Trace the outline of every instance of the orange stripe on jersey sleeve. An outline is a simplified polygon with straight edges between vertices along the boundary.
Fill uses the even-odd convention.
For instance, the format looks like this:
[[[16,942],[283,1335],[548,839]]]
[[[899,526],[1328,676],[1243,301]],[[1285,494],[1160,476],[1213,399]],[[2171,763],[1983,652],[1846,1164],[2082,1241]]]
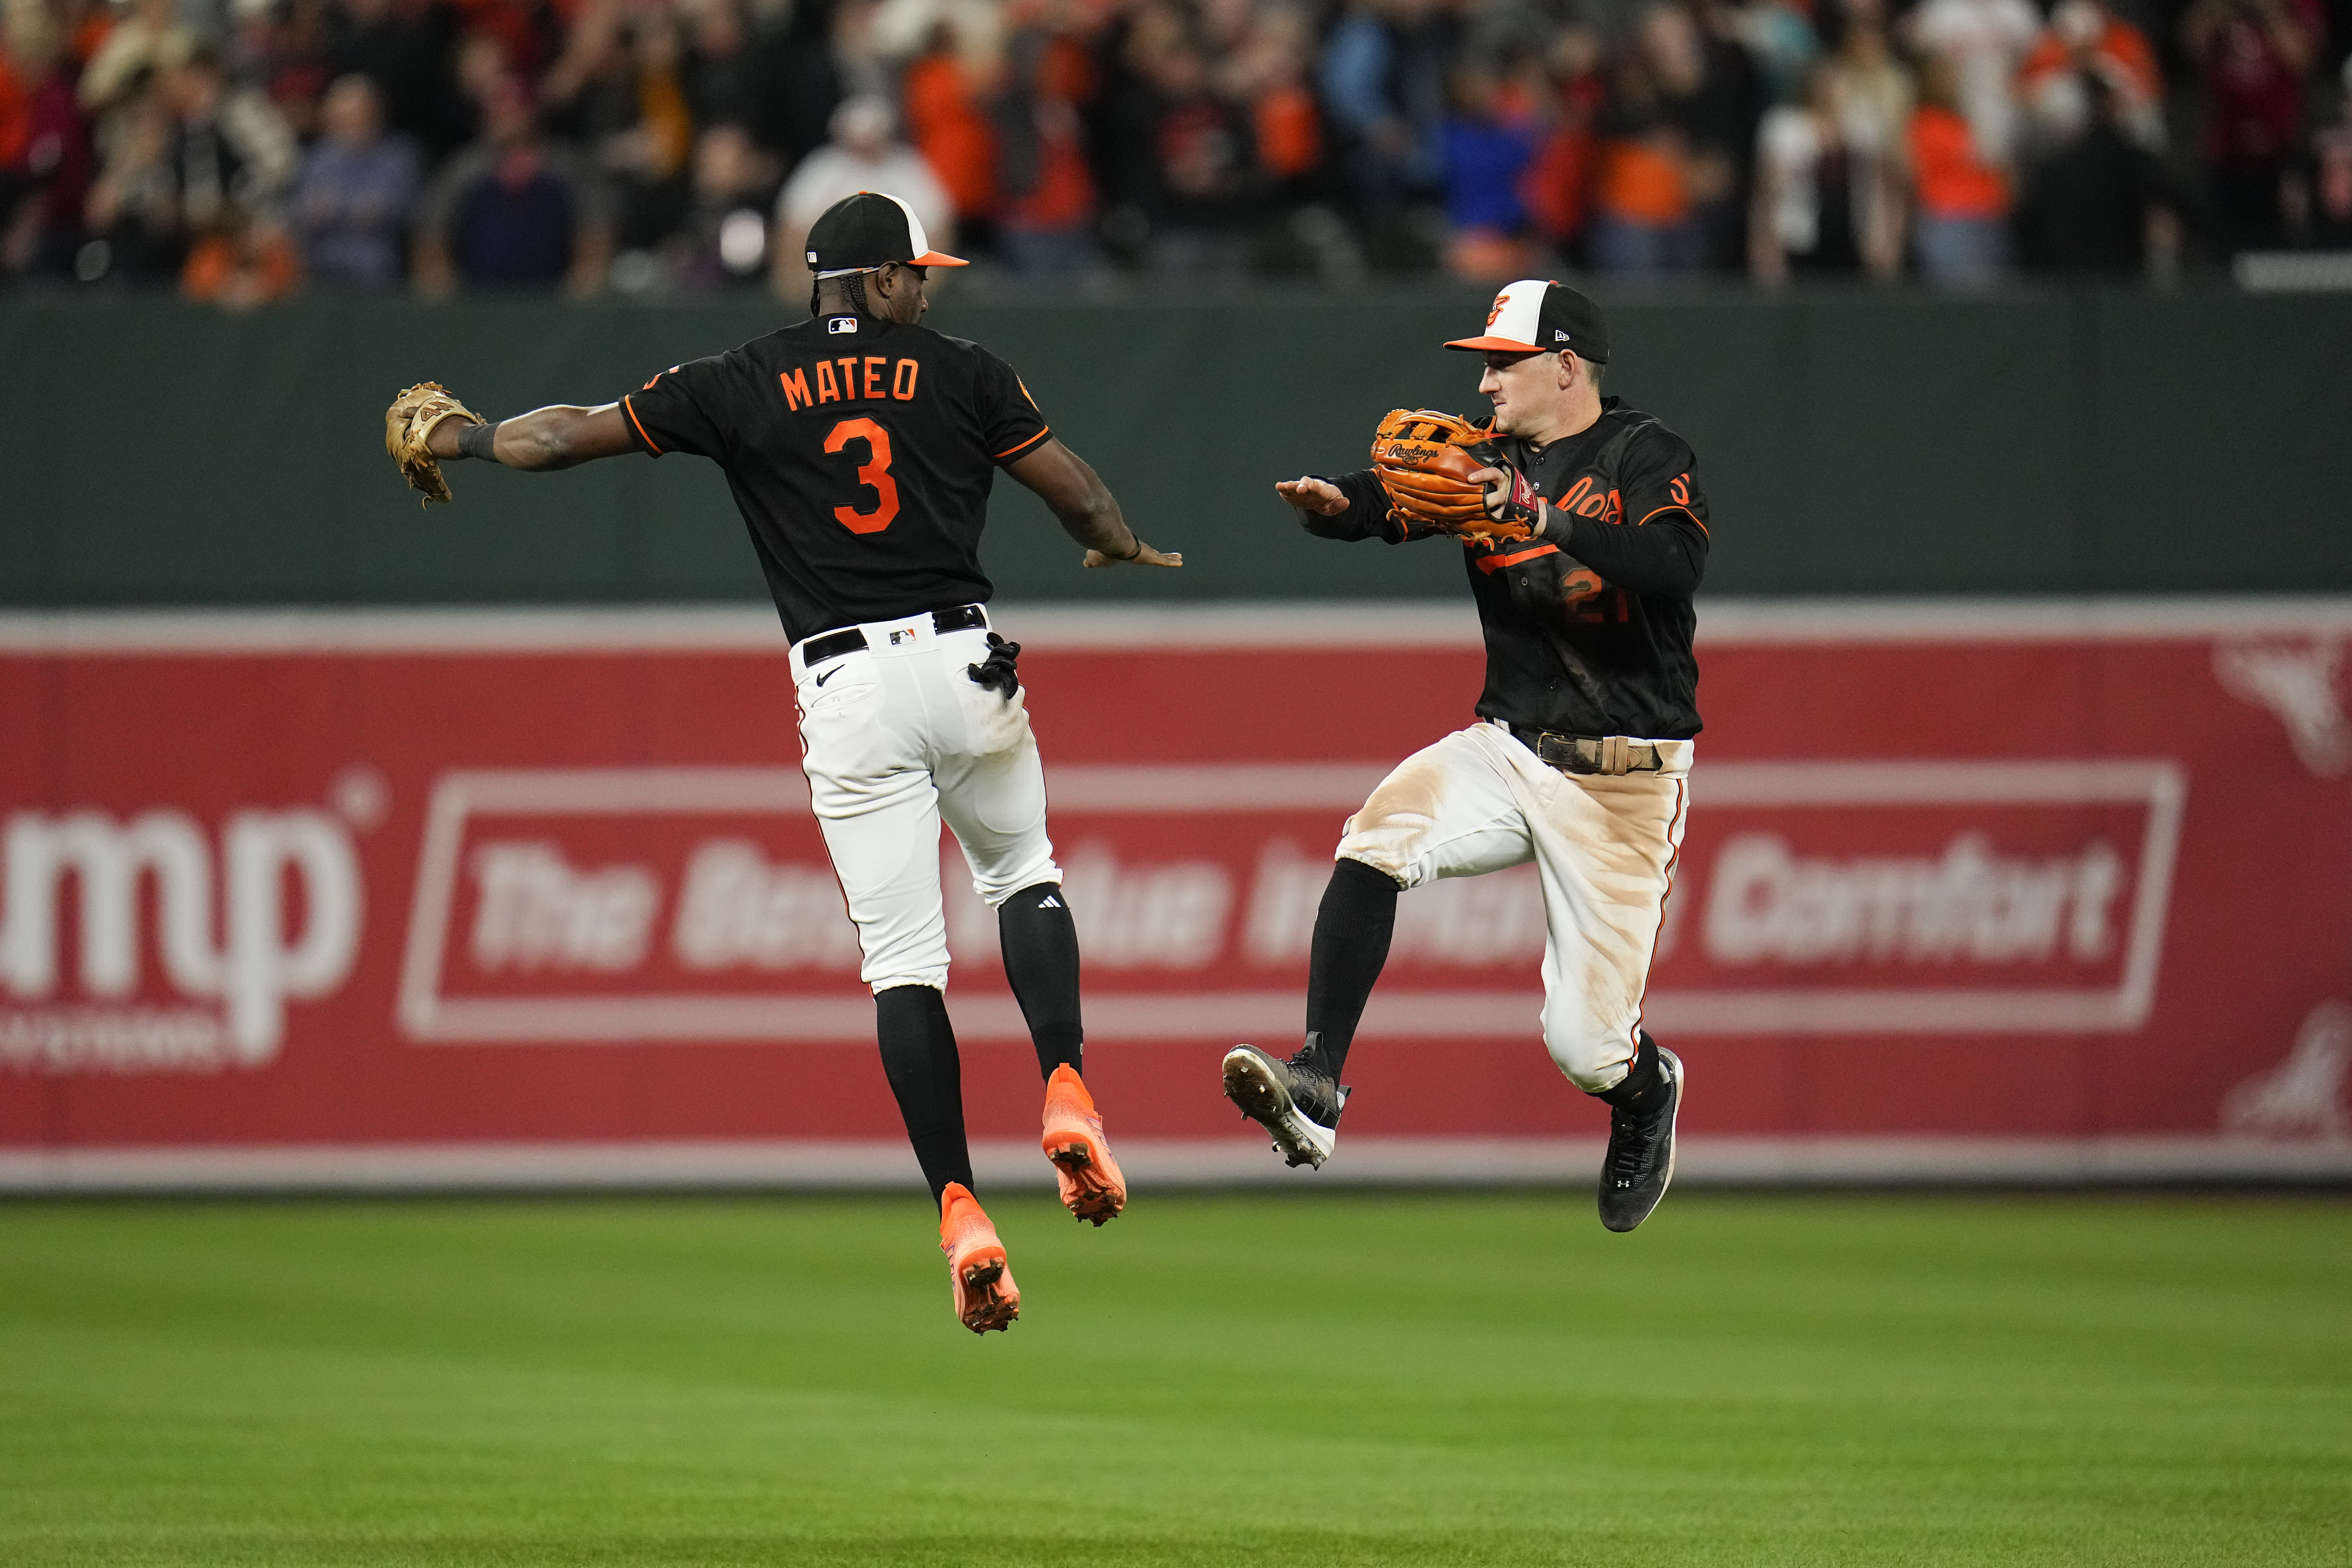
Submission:
[[[650,437],[635,413],[633,403],[629,397],[625,395],[623,402],[625,409],[640,437],[656,456],[664,455],[664,451]]]
[[[1703,521],[1688,508],[1678,503],[1671,503],[1653,510],[1637,521],[1636,526],[1640,526],[1664,512],[1681,511],[1701,529],[1702,533],[1711,539],[1711,532]]]
[[[1040,430],[1036,435],[1013,447],[994,455],[994,460],[1000,461],[1019,453],[1050,435],[1050,426]]]

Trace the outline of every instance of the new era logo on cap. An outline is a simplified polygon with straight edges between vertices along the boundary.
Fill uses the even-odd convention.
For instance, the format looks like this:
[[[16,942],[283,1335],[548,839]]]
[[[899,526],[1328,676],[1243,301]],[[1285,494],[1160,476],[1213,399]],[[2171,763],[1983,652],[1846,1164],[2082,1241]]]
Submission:
[[[809,233],[806,253],[810,266],[821,279],[869,270],[895,262],[913,266],[964,266],[965,260],[932,250],[921,221],[905,201],[886,193],[860,192],[835,204],[820,216]]]
[[[1545,279],[1523,279],[1511,284],[1496,296],[1482,336],[1447,342],[1446,348],[1476,352],[1534,353],[1567,348],[1591,363],[1606,363],[1609,357],[1608,334],[1601,310],[1590,299],[1566,285]]]

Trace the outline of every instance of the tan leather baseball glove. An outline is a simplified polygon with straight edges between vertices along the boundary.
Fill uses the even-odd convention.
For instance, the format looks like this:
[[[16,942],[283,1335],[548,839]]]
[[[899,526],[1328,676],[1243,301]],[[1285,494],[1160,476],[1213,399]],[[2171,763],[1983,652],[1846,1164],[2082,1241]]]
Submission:
[[[1372,463],[1393,513],[1410,522],[1464,538],[1466,542],[1523,540],[1535,535],[1534,489],[1504,458],[1490,429],[1441,411],[1394,409],[1381,420],[1371,446]],[[1490,512],[1485,485],[1468,477],[1487,468],[1507,475],[1511,486],[1499,518]]]
[[[410,487],[423,493],[422,505],[432,501],[451,502],[455,496],[427,443],[433,429],[448,418],[459,417],[475,424],[484,421],[439,384],[428,381],[412,385],[398,394],[385,415],[385,447]]]

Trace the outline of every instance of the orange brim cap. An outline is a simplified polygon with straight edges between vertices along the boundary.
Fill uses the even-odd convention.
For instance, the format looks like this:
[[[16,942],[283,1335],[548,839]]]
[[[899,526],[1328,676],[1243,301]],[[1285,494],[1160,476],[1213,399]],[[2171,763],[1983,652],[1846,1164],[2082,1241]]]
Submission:
[[[1444,347],[1454,350],[1525,354],[1569,350],[1590,363],[1605,363],[1610,356],[1606,325],[1597,306],[1579,291],[1555,281],[1529,279],[1511,283],[1496,295],[1480,336],[1445,342]]]
[[[908,265],[924,267],[962,267],[970,264],[967,260],[935,251],[927,250],[914,258]]]
[[[1543,352],[1538,345],[1505,338],[1489,335],[1471,339],[1448,341],[1443,346],[1448,349],[1484,352],[1536,353]]]

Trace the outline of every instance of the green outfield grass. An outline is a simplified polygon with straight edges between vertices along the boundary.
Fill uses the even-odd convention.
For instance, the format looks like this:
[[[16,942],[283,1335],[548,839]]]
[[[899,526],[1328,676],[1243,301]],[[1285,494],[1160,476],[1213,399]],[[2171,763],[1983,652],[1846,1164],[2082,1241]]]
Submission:
[[[919,1199],[0,1205],[0,1563],[427,1564],[2092,1564],[2352,1563],[2352,1205],[2328,1200],[1744,1198],[1679,1194],[1636,1236],[1605,1235],[1580,1195],[1142,1198],[1121,1222],[1083,1231],[1042,1199],[997,1205],[1027,1308],[1012,1333],[978,1342],[956,1326]]]

